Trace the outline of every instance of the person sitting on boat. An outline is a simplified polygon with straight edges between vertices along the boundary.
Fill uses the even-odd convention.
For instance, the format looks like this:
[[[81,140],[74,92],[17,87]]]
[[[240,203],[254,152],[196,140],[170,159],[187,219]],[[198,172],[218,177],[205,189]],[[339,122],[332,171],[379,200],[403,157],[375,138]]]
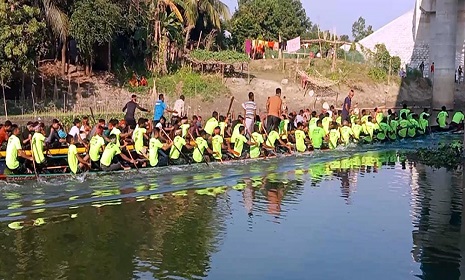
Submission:
[[[61,124],[60,124],[59,120],[53,118],[52,123],[52,124],[50,128],[50,133],[45,142],[49,147],[53,147],[54,148],[59,147],[66,143],[66,135],[67,135],[62,128]]]
[[[1,150],[5,150],[10,134],[11,127],[12,125],[11,121],[7,120],[4,124],[0,129],[0,140]]]
[[[148,134],[147,126],[147,119],[143,118],[139,118],[138,123],[138,127],[134,130],[132,135],[132,139],[134,142],[134,148],[137,154],[141,155],[144,147],[144,139],[149,139]]]
[[[337,147],[340,141],[340,137],[341,137],[337,122],[332,122],[331,124],[331,128],[329,134],[329,140],[328,145],[329,143],[329,148],[333,150],[334,149]]]
[[[322,126],[322,121],[320,120],[318,120],[316,124],[318,125],[313,129],[313,130],[310,136],[311,141],[313,148],[313,149],[317,150],[321,149],[323,145],[323,141],[325,140],[326,134]]]
[[[110,137],[111,135],[115,135],[116,139],[115,144],[119,146],[118,147],[120,146],[120,139],[121,131],[117,128],[119,122],[115,119],[111,119],[108,124],[109,136],[105,138],[106,142],[111,142],[111,138]]]
[[[85,140],[87,139],[89,134],[91,130],[91,126],[90,126],[88,117],[86,116],[85,115],[82,119],[82,121],[80,129],[80,135],[81,139]]]
[[[344,120],[341,129],[340,127],[341,141],[344,145],[349,145],[352,138],[353,138],[354,134],[352,129],[349,125],[349,122],[346,120]]]
[[[254,159],[260,157],[262,153],[261,147],[264,143],[264,140],[262,135],[260,132],[261,128],[261,124],[260,123],[254,125],[254,131],[251,136],[251,140],[252,145],[250,145],[250,158]]]
[[[228,143],[226,146],[224,139],[221,135],[221,130],[219,126],[218,126],[214,128],[213,135],[211,139],[212,144],[213,158],[218,161],[222,161],[223,159],[228,157],[223,155],[223,151],[230,151],[230,147]]]
[[[407,119],[407,118],[405,114],[407,113],[404,112],[400,114],[398,126],[398,136],[401,138],[406,138],[407,136],[408,130],[411,124],[410,123]]]
[[[130,169],[130,167],[124,167],[118,159],[117,156],[121,157],[121,159],[132,164],[136,165],[137,161],[131,159],[122,153],[120,149],[120,145],[116,143],[118,142],[116,134],[111,134],[108,138],[109,141],[105,148],[103,153],[100,159],[100,166],[103,171],[115,171],[123,169]]]
[[[170,141],[166,143],[161,143],[160,131],[159,127],[154,127],[152,137],[149,142],[149,153],[144,155],[149,161],[150,166],[154,167],[167,166],[168,164],[168,157],[165,152],[172,147],[173,143]]]
[[[38,126],[38,123],[35,123],[31,121],[28,121],[26,125],[26,129],[22,132],[21,137],[22,142],[22,146],[24,150],[30,150],[31,146],[31,144],[30,142],[34,133],[34,129],[37,124]]]
[[[45,126],[42,122],[35,127],[35,132],[32,137],[31,140],[31,147],[32,155],[34,158],[37,172],[41,172],[43,170],[47,167],[47,163],[46,158],[44,155],[45,139]]]
[[[447,130],[447,124],[448,126],[447,120],[449,116],[448,112],[447,111],[446,106],[443,106],[441,110],[438,114],[437,118],[437,122],[439,126],[439,129],[437,130],[443,131]]]
[[[187,137],[189,131],[190,125],[188,122],[188,120],[187,116],[183,116],[181,119],[180,130],[181,128],[182,133],[182,137],[185,138]]]
[[[423,134],[426,134],[429,126],[429,119],[430,115],[428,109],[429,108],[425,108],[423,112],[421,113],[419,117],[419,121],[420,127],[423,132]]]
[[[103,137],[102,138],[103,131],[103,127],[99,126],[98,126],[95,131],[95,135],[91,138],[89,148],[89,155],[91,162],[91,168],[94,169],[100,169],[100,165],[99,163],[101,155],[101,154],[104,150],[105,146],[105,141]]]
[[[241,115],[239,115],[237,120],[233,121],[232,126],[232,131],[230,141],[231,144],[235,144],[236,137],[240,135],[239,131],[240,127],[245,126],[243,125],[244,119]]]
[[[400,110],[399,115],[400,120],[404,119],[402,118],[407,118],[411,112],[411,111],[412,110],[408,109],[407,104],[404,103],[403,106],[404,107]]]
[[[204,128],[205,132],[211,136],[213,135],[213,132],[215,128],[219,125],[218,122],[218,112],[215,111],[212,113],[212,117],[209,119],[207,121]]]
[[[248,140],[245,135],[246,134],[245,127],[246,126],[241,125],[238,130],[238,135],[236,135],[234,147],[233,151],[234,158],[238,158],[243,159],[247,158],[248,156],[246,149],[244,149],[244,144],[247,144],[248,146],[252,145],[251,141]]]
[[[81,137],[81,122],[77,117],[73,122],[73,126],[70,130],[68,134],[74,137],[75,142],[78,143],[84,143],[82,138]]]
[[[78,174],[90,169],[89,156],[90,155],[87,155],[83,158],[78,152],[76,145],[75,146],[76,141],[74,136],[70,134],[66,137],[66,140],[69,146],[68,147],[68,164],[70,171],[74,174]]]
[[[465,116],[461,110],[455,112],[452,118],[452,120],[450,124],[450,128],[455,131],[463,130],[464,128],[464,122]]]
[[[420,129],[420,125],[418,121],[418,115],[416,114],[412,114],[411,118],[409,119],[410,125],[408,131],[408,136],[411,138],[413,138],[417,136],[417,133]]]
[[[8,169],[14,174],[22,174],[29,171],[26,166],[26,162],[22,160],[20,162],[19,158],[21,158],[32,161],[32,157],[27,156],[22,149],[21,142],[18,136],[20,135],[20,128],[16,125],[12,125],[10,128],[13,134],[9,137],[6,151],[6,155],[5,162]]]
[[[304,126],[301,121],[297,123],[297,128],[294,133],[295,143],[296,149],[297,151],[302,153],[306,151],[307,147],[305,141],[306,143],[306,135],[304,130]]]
[[[273,149],[277,152],[287,152],[291,153],[292,151],[291,147],[282,140],[281,141],[280,136],[278,132],[279,128],[280,127],[272,127],[272,129],[268,135],[268,136],[265,142],[266,146],[270,147]]]
[[[99,129],[99,126],[102,130],[102,134],[100,136],[104,137],[103,136],[104,134],[106,129],[105,126],[106,128],[105,120],[103,119],[99,119],[97,124],[94,125],[94,126],[88,135],[88,139],[90,140],[95,134],[98,127]]]
[[[205,131],[201,129],[200,134],[200,136],[195,139],[195,146],[193,154],[193,158],[194,162],[199,163],[204,162],[204,161],[209,159],[209,157],[205,155],[204,156],[205,151],[209,154],[213,154],[213,151],[209,148],[208,143],[206,139],[207,135]]]
[[[175,136],[173,140],[173,145],[171,148],[169,155],[170,160],[171,164],[175,165],[179,165],[187,163],[191,159],[185,158],[185,153],[182,153],[182,150],[185,146],[188,149],[192,149],[192,146],[189,145],[184,138],[181,137],[181,130],[177,130],[174,132]],[[181,159],[181,153],[183,156]]]

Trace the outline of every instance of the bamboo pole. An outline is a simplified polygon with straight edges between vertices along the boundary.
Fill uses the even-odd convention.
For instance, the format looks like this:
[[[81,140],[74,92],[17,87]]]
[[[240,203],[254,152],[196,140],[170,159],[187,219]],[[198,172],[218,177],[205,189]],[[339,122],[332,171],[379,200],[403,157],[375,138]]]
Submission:
[[[8,118],[7,106],[5,92],[5,87],[3,75],[1,77],[1,82],[3,97],[4,104],[5,116],[7,120]]]

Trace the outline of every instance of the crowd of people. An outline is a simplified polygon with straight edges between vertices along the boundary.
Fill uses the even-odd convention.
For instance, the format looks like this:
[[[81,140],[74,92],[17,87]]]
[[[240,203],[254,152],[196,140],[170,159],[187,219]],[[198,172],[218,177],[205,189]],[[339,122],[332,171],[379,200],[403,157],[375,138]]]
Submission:
[[[379,108],[360,110],[352,107],[353,90],[346,96],[342,109],[338,110],[331,106],[319,112],[303,109],[298,112],[287,112],[287,107],[281,98],[281,89],[277,88],[274,96],[269,97],[266,104],[267,112],[259,115],[253,92],[248,93],[248,100],[242,104],[243,114],[234,116],[228,112],[223,114],[214,111],[204,123],[201,116],[195,115],[188,118],[184,109],[184,96],[179,97],[172,110],[166,106],[162,93],[154,107],[154,119],[141,118],[135,119],[135,110],[148,111],[140,106],[135,95],[123,108],[126,113],[124,120],[111,119],[107,121],[102,119],[91,125],[88,118],[74,120],[73,125],[69,131],[65,130],[58,120],[54,119],[48,130],[41,122],[29,122],[24,130],[7,120],[0,130],[0,142],[6,150],[5,165],[12,174],[59,172],[79,173],[88,170],[116,171],[122,169],[198,163],[273,156],[279,153],[302,153],[308,151],[323,149],[335,149],[339,146],[354,143],[366,143],[392,141],[399,139],[415,137],[439,130],[462,130],[465,117],[462,111],[455,112],[449,123],[449,113],[445,107],[439,112],[435,121],[437,125],[430,126],[430,112],[425,108],[419,115],[404,105],[399,112],[390,109],[385,112]],[[67,160],[63,162],[48,153],[52,148],[67,147]],[[172,114],[170,121],[164,116],[168,112]]]

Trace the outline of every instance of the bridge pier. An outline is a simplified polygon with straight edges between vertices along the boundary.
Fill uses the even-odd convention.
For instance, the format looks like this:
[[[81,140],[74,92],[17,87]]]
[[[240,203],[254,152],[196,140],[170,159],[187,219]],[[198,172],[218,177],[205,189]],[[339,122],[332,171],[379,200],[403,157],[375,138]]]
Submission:
[[[454,106],[455,80],[456,41],[457,27],[457,22],[458,0],[442,0],[440,1],[436,1],[436,12],[433,37],[431,43],[433,45],[434,53],[432,60],[435,64],[435,67],[433,77],[433,94],[432,103],[433,108],[440,108],[444,106],[451,110]]]

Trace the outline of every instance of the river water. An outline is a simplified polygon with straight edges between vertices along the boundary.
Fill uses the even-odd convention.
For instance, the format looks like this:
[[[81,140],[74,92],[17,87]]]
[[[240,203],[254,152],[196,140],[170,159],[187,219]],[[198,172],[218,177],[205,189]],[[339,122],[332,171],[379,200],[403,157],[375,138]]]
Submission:
[[[420,139],[392,144],[355,147],[309,155],[243,162],[166,168],[106,176],[84,176],[67,180],[50,179],[38,182],[0,184],[0,279],[283,279],[459,279],[464,265],[460,260],[465,252],[465,222],[462,228],[462,189],[464,185],[461,171],[434,170],[420,164],[399,162],[398,151],[434,145],[451,139],[447,136]]]

